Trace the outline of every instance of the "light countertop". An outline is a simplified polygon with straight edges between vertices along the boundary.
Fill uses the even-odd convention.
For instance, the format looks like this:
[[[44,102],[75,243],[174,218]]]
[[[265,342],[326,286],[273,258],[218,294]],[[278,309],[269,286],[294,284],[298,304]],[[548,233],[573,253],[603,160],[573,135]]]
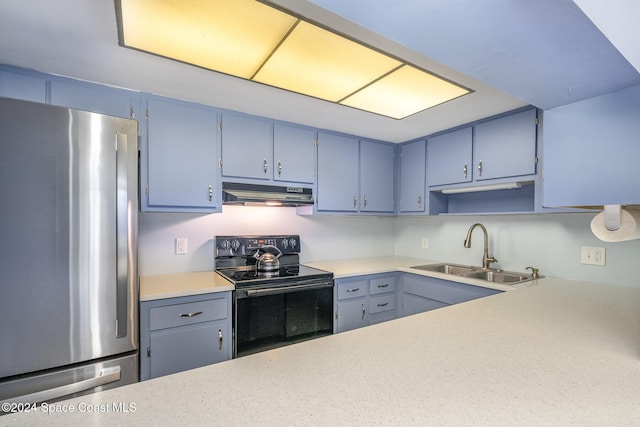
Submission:
[[[213,271],[207,271],[203,272],[179,273],[148,276],[141,276],[139,296],[141,302],[167,298],[186,296],[209,293],[234,290],[234,285]]]
[[[58,403],[75,412],[46,414],[41,406],[37,411],[0,417],[0,425],[239,425],[418,425],[495,426],[640,425],[640,310],[638,289],[545,277],[515,291],[503,293],[213,365]],[[134,409],[124,413],[114,411],[121,404]]]

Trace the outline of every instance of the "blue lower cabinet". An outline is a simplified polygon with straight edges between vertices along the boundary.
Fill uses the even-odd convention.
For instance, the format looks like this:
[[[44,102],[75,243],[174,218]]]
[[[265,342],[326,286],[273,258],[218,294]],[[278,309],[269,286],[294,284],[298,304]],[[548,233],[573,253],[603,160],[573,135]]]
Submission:
[[[140,379],[145,380],[232,359],[231,306],[231,291],[186,297],[172,298],[140,302]]]
[[[335,291],[335,316],[334,331],[338,333],[397,318],[397,273],[360,276],[336,280]]]
[[[424,276],[405,273],[401,277],[402,299],[402,316],[406,316],[447,306],[503,292],[498,290],[476,286]]]

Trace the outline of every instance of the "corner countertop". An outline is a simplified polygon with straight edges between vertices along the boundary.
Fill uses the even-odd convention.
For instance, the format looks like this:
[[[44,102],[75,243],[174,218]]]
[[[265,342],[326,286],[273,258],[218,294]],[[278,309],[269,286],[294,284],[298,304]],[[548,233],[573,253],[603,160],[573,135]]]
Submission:
[[[393,272],[398,271],[405,272],[449,280],[506,291],[517,289],[520,285],[514,286],[495,284],[480,280],[447,275],[441,273],[412,269],[413,266],[439,262],[416,258],[392,256],[379,257],[312,262],[304,263],[309,266],[332,272],[336,279],[346,278],[354,276]],[[234,285],[216,272],[212,271],[177,273],[144,276],[140,276],[140,290],[139,294],[141,302],[160,299],[234,290]]]
[[[36,411],[0,417],[0,425],[96,426],[101,425],[296,425],[418,425],[495,426],[640,425],[640,320],[639,289],[546,277],[516,291],[503,293],[237,359],[57,403],[53,408],[67,413],[45,413],[43,406]],[[126,406],[129,412],[115,410]]]

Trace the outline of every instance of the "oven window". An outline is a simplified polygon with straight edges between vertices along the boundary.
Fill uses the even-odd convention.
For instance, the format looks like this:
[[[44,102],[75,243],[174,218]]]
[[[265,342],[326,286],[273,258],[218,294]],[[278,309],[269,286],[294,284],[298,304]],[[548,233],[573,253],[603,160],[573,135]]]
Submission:
[[[330,286],[326,288],[236,299],[236,323],[235,327],[236,349],[236,357],[258,352],[299,342],[318,337],[332,334],[333,330],[332,314],[333,310],[333,290]]]

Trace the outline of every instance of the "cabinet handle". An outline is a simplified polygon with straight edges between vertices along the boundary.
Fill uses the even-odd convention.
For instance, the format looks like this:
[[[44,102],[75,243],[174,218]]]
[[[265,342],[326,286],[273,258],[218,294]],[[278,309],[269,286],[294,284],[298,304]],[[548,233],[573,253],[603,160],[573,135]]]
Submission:
[[[222,351],[223,347],[223,336],[222,331],[220,328],[218,332],[219,342],[219,350]]]
[[[208,186],[208,190],[209,200],[211,203],[213,199],[213,187],[210,183]]]
[[[363,304],[362,306],[362,319],[366,318],[365,317],[365,308]]]
[[[422,197],[420,194],[418,197],[418,208],[421,208],[422,206]]]
[[[353,197],[353,207],[356,208],[357,206],[357,198],[355,194]]]
[[[482,170],[483,168],[482,164],[482,160],[480,160],[478,164],[478,169],[479,175],[481,178],[482,174]]]
[[[367,197],[365,194],[363,198],[364,207],[366,208],[367,204]]]
[[[466,179],[468,176],[468,165],[469,164],[465,163],[463,168],[464,178]]]
[[[282,165],[280,160],[278,160],[278,176],[281,176],[282,170]]]
[[[360,290],[359,286],[358,288],[351,288],[346,290],[346,292],[356,292]]]
[[[268,171],[268,164],[266,159],[263,160],[263,165],[264,173],[266,174]]]
[[[384,307],[388,305],[390,303],[387,302],[383,303],[377,304],[378,307]]]
[[[185,317],[190,318],[203,314],[203,312],[201,311],[196,311],[198,312],[193,312],[180,314],[180,317]]]
[[[378,288],[385,288],[389,286],[388,282],[387,284],[379,285],[378,284]]]

